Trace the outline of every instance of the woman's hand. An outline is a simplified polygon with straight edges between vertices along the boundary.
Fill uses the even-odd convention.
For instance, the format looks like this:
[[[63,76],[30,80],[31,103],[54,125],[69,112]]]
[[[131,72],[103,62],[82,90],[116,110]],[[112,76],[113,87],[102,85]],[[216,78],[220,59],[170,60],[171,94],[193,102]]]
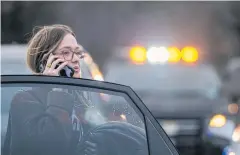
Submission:
[[[68,62],[67,63],[64,59],[60,58],[58,57],[60,56],[53,55],[51,54],[48,59],[47,62],[47,63],[44,70],[42,74],[44,75],[53,76],[59,76],[59,71],[65,67],[63,66],[66,66]],[[62,64],[57,67],[59,68],[56,68],[57,64],[61,63],[59,62],[63,62]]]
[[[84,155],[98,155],[99,154],[98,149],[98,147],[96,143],[92,143],[92,142],[87,141],[86,140],[85,145]]]

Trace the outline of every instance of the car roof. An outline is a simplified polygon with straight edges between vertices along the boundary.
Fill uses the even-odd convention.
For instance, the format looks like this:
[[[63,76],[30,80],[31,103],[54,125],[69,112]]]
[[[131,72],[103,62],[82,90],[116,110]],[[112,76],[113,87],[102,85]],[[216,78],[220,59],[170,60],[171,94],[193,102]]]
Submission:
[[[129,85],[136,90],[145,90],[150,89],[152,90],[157,89],[157,90],[161,89],[168,90],[166,89],[176,88],[178,84],[180,88],[181,87],[185,87],[187,88],[193,85],[194,86],[204,89],[212,87],[221,87],[221,81],[215,69],[210,65],[202,65],[191,67],[184,67],[179,65],[175,66],[172,65],[168,66],[169,65],[164,66],[158,65],[154,66],[146,65],[141,66],[135,65],[126,65],[113,63],[108,66],[105,76],[105,80],[107,81],[119,83],[126,85]]]

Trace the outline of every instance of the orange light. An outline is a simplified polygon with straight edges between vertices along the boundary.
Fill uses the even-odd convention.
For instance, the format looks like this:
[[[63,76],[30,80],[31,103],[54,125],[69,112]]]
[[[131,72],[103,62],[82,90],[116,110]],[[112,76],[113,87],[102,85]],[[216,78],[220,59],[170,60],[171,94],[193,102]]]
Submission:
[[[95,69],[94,69],[91,71],[92,77],[94,80],[103,81],[104,81],[102,74],[96,67]]]
[[[136,47],[132,47],[129,52],[130,59],[135,63],[140,63],[140,64],[145,62],[147,58],[147,52],[145,48],[140,46],[134,46]]]
[[[192,47],[186,47],[182,49],[182,58],[185,62],[192,63],[197,61],[198,59],[198,52],[196,48]]]
[[[169,56],[168,61],[171,62],[175,63],[176,62],[180,61],[181,57],[181,53],[179,49],[175,47],[170,47],[168,48],[169,54]]]

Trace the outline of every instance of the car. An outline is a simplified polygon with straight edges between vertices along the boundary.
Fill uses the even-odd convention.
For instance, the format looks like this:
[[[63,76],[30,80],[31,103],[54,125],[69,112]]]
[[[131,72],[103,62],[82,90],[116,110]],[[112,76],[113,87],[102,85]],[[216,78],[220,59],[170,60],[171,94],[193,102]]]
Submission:
[[[232,134],[232,140],[230,144],[226,147],[225,148],[223,154],[224,155],[239,155],[240,153],[240,124],[238,124],[240,123],[236,124],[235,128]],[[237,114],[238,119],[237,117],[238,121],[240,118],[239,114],[238,116]]]
[[[231,110],[232,115],[231,117],[235,124],[235,126],[231,136],[231,141],[230,145],[225,148],[225,154],[228,155],[236,155],[240,154],[240,109],[240,84],[239,86],[240,80],[240,58],[238,57],[230,59],[230,60],[226,68],[226,72],[223,85],[224,91],[224,92],[228,98],[231,103],[232,107],[232,108],[228,110]]]
[[[145,105],[131,88],[127,86],[95,80],[85,79],[49,76],[29,75],[1,75],[1,88],[2,98],[1,102],[2,110],[1,114],[2,118],[1,130],[2,134],[5,134],[7,129],[9,109],[10,109],[11,101],[17,92],[31,90],[37,88],[51,89],[56,88],[61,88],[65,90],[83,91],[90,93],[103,93],[121,102],[111,104],[117,104],[124,107],[127,106],[130,117],[133,117],[141,123],[143,127],[139,127],[125,120],[125,122],[119,121],[112,121],[108,117],[103,115],[105,109],[98,109],[99,113],[92,113],[90,112],[95,110],[96,106],[88,109],[89,111],[94,118],[89,119],[87,116],[85,117],[88,123],[92,124],[91,132],[85,132],[83,137],[80,140],[80,144],[91,136],[89,140],[93,140],[97,143],[101,144],[101,151],[111,152],[118,151],[118,154],[129,154],[157,155],[161,154],[168,155],[178,155],[178,152],[171,141],[158,122],[147,108]],[[99,115],[103,118],[100,122]],[[104,142],[103,139],[109,139]],[[115,108],[111,110],[114,112]]]
[[[227,66],[225,78],[223,84],[223,90],[228,99],[232,106],[231,110],[232,116],[237,127],[240,123],[240,58],[238,57],[234,58],[232,58],[229,62]]]
[[[218,153],[224,153],[227,146],[228,147],[232,142],[232,136],[235,129],[236,124],[235,121],[235,115],[234,117],[235,110],[232,109],[235,108],[235,104],[233,103],[229,103],[228,105],[220,106],[221,107],[216,107],[212,113],[211,117],[208,118],[211,118],[208,123],[208,126],[205,127],[204,133],[205,133],[202,138],[206,144],[206,150],[208,150],[207,152],[211,153],[212,152],[214,153],[212,149],[213,146],[219,148]]]
[[[216,122],[217,117],[216,108],[222,107],[223,109],[227,107],[228,101],[226,97],[221,94],[222,82],[220,77],[213,65],[203,60],[203,56],[196,47],[188,46],[181,48],[170,46],[146,46],[138,44],[137,45],[120,47],[114,52],[111,60],[106,65],[104,69],[104,75],[105,81],[118,83],[131,86],[145,103],[156,119],[158,120],[180,152],[182,154],[221,154],[224,147],[228,144],[224,143],[216,144],[211,142],[212,137],[209,134],[209,127],[211,130],[211,125],[215,126],[219,122]],[[229,127],[225,128],[226,131],[231,132],[232,128],[231,123]]]

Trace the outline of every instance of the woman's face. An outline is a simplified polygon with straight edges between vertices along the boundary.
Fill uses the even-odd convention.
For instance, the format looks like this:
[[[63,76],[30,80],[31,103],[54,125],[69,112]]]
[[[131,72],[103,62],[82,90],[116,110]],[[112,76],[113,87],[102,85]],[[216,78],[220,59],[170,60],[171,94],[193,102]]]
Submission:
[[[68,61],[68,66],[72,67],[74,69],[75,73],[73,76],[73,77],[77,78],[81,77],[80,60],[83,53],[83,47],[80,45],[78,43],[76,39],[73,35],[69,34],[67,34],[63,39],[59,45],[57,49],[54,53],[56,54],[54,55],[59,55],[59,57]]]

